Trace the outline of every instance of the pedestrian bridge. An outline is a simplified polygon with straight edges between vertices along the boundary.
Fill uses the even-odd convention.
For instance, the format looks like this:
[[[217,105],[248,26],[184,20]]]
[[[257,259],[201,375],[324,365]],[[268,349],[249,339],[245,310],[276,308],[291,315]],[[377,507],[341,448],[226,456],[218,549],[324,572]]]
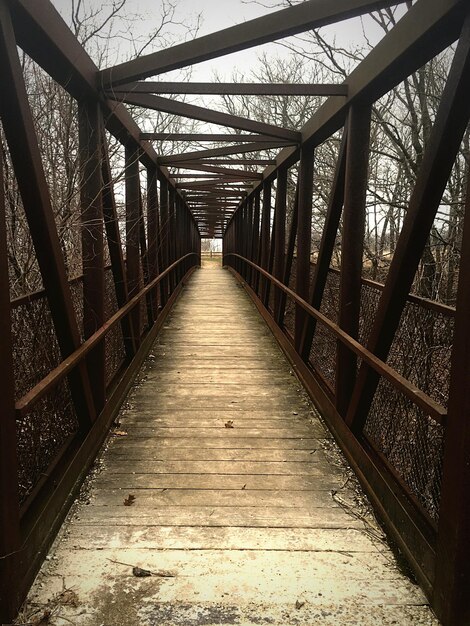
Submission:
[[[393,624],[435,623],[423,593],[399,567],[354,478],[296,376],[253,303],[230,272],[221,268],[220,261],[210,262],[192,276],[170,314],[112,430],[89,485],[75,505],[50,560],[46,562],[31,592],[31,606],[45,607],[49,601],[59,617],[75,624],[323,624]],[[78,604],[60,601],[64,590],[72,590]],[[132,575],[136,566],[155,574],[141,579]]]
[[[2,393],[0,397],[0,619],[4,623],[109,625],[314,624],[438,624],[464,626],[470,624],[469,420],[470,227],[466,224],[470,103],[470,15],[467,0],[418,0],[413,4],[383,0],[308,0],[246,23],[100,71],[48,0],[0,0],[1,133],[0,190],[0,333]],[[185,83],[144,80],[200,62],[360,16],[374,10],[397,22],[341,84]],[[253,119],[164,97],[160,93],[308,98],[313,114],[301,128],[286,128],[269,119]],[[142,133],[131,114],[137,111],[151,119],[154,111],[199,121],[209,133]],[[223,258],[207,259],[200,252],[205,238],[222,239]],[[212,142],[210,149],[155,151],[167,142]],[[394,160],[378,139],[394,142],[404,159]],[[374,210],[383,220],[382,238],[369,229]],[[400,125],[383,115],[405,110]],[[376,182],[393,176],[400,182],[384,188]],[[433,102],[432,114],[422,114],[424,98]],[[213,125],[231,128],[231,134],[215,134]],[[432,86],[426,75],[439,62]],[[412,129],[404,142],[405,120]]]

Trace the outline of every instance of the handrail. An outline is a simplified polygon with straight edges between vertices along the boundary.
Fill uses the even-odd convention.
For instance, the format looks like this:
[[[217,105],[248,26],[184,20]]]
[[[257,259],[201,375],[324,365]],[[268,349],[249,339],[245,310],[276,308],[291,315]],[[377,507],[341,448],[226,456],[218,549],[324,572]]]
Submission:
[[[55,386],[75,367],[82,361],[85,357],[105,336],[114,326],[136,306],[139,304],[143,297],[158,285],[160,281],[164,278],[183,261],[191,256],[199,256],[194,251],[185,255],[176,261],[156,277],[137,294],[133,297],[108,320],[76,350],[64,360],[19,400],[15,403],[15,409],[19,418],[28,413],[34,406],[49,390]]]
[[[415,404],[422,409],[439,424],[445,424],[447,413],[446,409],[439,404],[404,377],[346,333],[337,325],[309,304],[283,283],[262,268],[245,257],[235,253],[226,253],[226,256],[234,256],[247,263],[271,281],[274,285],[282,290],[309,314],[326,327],[347,347],[351,350],[378,373],[390,382]]]

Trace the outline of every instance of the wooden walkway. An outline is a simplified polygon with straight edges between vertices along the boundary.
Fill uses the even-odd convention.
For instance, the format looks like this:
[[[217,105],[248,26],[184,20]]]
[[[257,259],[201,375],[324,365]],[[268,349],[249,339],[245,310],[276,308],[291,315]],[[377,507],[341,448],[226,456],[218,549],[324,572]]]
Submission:
[[[47,600],[55,623],[97,626],[198,626],[217,624],[334,625],[435,624],[420,589],[399,572],[392,555],[357,492],[357,486],[256,309],[229,273],[214,265],[196,273],[172,313],[149,358],[87,492],[82,495],[34,586],[30,599],[42,611]],[[154,573],[140,578],[133,574],[133,565]]]

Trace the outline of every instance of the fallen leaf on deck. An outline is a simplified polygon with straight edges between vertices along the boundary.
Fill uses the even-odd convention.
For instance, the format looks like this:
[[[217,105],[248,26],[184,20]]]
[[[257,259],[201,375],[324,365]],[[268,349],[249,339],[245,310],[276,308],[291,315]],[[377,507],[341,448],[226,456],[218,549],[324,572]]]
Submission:
[[[234,428],[233,421],[234,420],[228,420],[225,424],[225,428]]]
[[[297,600],[295,604],[295,608],[298,609],[302,608],[305,604],[305,601],[303,601]]]
[[[123,504],[126,506],[130,506],[133,504],[134,504],[136,498],[133,494],[129,494],[127,498],[125,500],[124,498]]]
[[[67,606],[78,607],[80,603],[79,598],[77,594],[74,590],[70,589],[65,589],[55,598],[56,602],[62,605]]]
[[[138,567],[134,566],[132,570],[133,575],[136,577],[148,577],[152,576],[152,572],[148,570],[142,569]]]

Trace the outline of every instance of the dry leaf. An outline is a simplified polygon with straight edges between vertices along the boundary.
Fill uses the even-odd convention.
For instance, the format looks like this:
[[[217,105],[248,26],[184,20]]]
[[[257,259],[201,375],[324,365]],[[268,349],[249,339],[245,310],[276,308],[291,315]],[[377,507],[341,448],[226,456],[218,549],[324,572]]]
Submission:
[[[133,575],[136,577],[148,577],[152,576],[152,572],[149,571],[138,567],[134,566],[132,570]]]
[[[71,589],[66,589],[62,592],[61,592],[57,598],[57,602],[58,602],[62,605],[67,606],[78,607],[80,603],[79,598],[76,592]]]
[[[225,424],[225,428],[234,428],[233,421],[234,420],[228,420]]]
[[[127,498],[124,500],[123,504],[126,506],[130,506],[134,504],[136,498],[133,494],[129,494]]]
[[[297,600],[295,604],[295,608],[298,609],[302,608],[305,604],[305,601],[303,601]]]

